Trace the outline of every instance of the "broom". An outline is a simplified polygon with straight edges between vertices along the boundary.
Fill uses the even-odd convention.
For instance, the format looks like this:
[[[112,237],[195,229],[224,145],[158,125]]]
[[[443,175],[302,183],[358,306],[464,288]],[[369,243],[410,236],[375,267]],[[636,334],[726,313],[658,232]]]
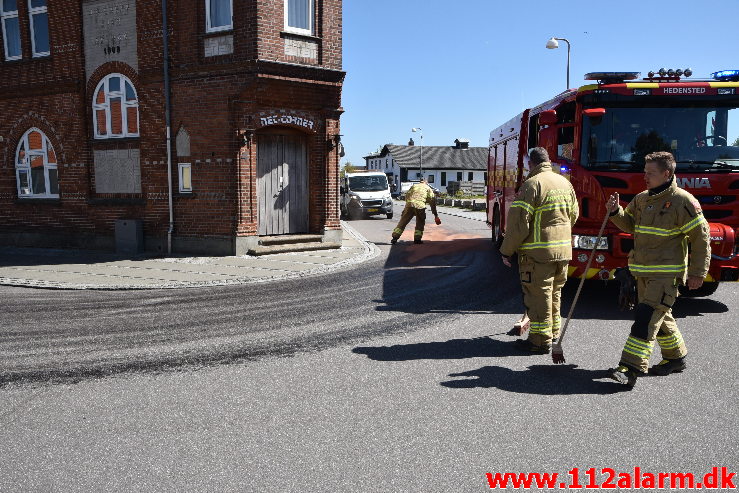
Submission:
[[[610,215],[610,211],[606,207],[606,213],[602,223],[597,237],[591,250],[590,255],[571,306],[565,323],[561,330],[560,335],[556,343],[552,347],[552,359],[554,364],[562,364],[566,362],[563,352],[562,344],[565,334],[581,292],[588,271],[593,260],[596,248],[602,236],[606,224]]]

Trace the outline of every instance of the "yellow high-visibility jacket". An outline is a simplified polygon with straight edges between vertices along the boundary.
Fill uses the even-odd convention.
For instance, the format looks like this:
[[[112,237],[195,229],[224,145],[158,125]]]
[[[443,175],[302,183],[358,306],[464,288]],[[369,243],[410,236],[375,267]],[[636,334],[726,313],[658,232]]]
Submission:
[[[510,256],[516,252],[526,255],[536,262],[572,260],[572,227],[578,218],[579,210],[575,192],[570,182],[562,176],[552,171],[551,163],[545,162],[534,168],[520,188],[518,196],[509,209],[505,227],[505,237],[500,249],[501,255]]]
[[[620,206],[617,213],[611,216],[611,221],[624,231],[634,235],[634,248],[629,254],[629,268],[635,277],[673,277],[685,280],[685,274],[703,278],[708,272],[711,257],[709,228],[698,202],[692,194],[678,187],[674,178],[668,188],[651,196],[648,191],[641,192],[624,208]],[[688,242],[691,246],[688,255]]]
[[[416,183],[407,191],[405,199],[408,206],[418,209],[425,209],[427,203],[435,205],[435,195],[431,187],[425,183]]]

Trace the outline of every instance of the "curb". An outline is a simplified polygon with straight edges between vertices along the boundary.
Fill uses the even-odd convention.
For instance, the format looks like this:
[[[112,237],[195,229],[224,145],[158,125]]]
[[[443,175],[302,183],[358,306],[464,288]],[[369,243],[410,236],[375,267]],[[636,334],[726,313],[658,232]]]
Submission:
[[[380,249],[361,235],[357,230],[341,220],[341,227],[356,241],[361,245],[362,252],[357,255],[332,264],[324,265],[308,270],[261,278],[239,277],[228,279],[205,281],[180,281],[164,282],[160,284],[103,285],[97,284],[76,284],[59,281],[33,280],[17,278],[0,277],[0,285],[42,289],[81,290],[117,291],[134,290],[146,290],[192,288],[241,285],[261,283],[306,277],[340,271],[372,259],[380,254]],[[196,263],[183,258],[184,263]],[[303,255],[307,252],[298,252]]]

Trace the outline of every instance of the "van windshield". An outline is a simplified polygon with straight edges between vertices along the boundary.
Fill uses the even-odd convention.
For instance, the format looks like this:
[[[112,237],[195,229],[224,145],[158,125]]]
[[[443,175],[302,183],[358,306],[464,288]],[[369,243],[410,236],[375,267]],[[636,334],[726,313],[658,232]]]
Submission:
[[[365,191],[369,192],[374,191],[383,191],[388,189],[388,183],[386,175],[370,175],[368,176],[353,176],[348,178],[349,182],[349,189],[353,191]]]
[[[644,166],[644,158],[647,154],[658,151],[670,151],[676,157],[678,171],[739,171],[739,101],[728,101],[723,105],[711,104],[682,107],[668,106],[610,107],[602,118],[583,119],[583,131],[582,162],[585,167],[621,171],[641,171]]]

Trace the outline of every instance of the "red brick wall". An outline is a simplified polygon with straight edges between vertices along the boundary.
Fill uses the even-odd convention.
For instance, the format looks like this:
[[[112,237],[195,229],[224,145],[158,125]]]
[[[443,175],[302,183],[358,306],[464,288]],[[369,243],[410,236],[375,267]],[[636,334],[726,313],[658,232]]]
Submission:
[[[24,60],[9,62],[0,59],[0,222],[0,233],[20,231],[79,233],[112,237],[116,218],[143,218],[145,236],[165,238],[169,219],[167,177],[160,2],[137,0],[139,71],[117,61],[100,66],[88,80],[85,76],[81,0],[56,0],[49,3],[51,57],[31,60],[27,3],[18,1]],[[284,0],[258,0],[254,2],[234,2],[234,29],[226,33],[206,34],[204,0],[169,1],[172,112],[171,129],[175,235],[206,238],[256,233],[256,199],[253,194],[256,177],[256,146],[244,146],[244,133],[253,132],[260,111],[303,112],[319,124],[310,137],[310,227],[313,233],[338,227],[338,158],[335,150],[329,151],[327,141],[338,133],[343,74],[335,72],[341,69],[341,0],[317,0],[316,35],[321,59],[309,63],[313,68],[255,63],[255,58],[280,62],[295,62],[284,55]],[[94,140],[91,100],[98,81],[111,72],[122,72],[135,84],[139,99],[140,138]],[[18,200],[14,164],[17,141],[32,126],[40,128],[50,140],[59,158],[60,201]],[[95,194],[93,150],[135,148],[140,150],[141,194]],[[234,36],[234,54],[205,58],[204,39],[225,34]],[[194,194],[178,195],[177,162],[192,163]],[[190,156],[177,158],[175,140],[179,127],[184,126],[191,136]]]

